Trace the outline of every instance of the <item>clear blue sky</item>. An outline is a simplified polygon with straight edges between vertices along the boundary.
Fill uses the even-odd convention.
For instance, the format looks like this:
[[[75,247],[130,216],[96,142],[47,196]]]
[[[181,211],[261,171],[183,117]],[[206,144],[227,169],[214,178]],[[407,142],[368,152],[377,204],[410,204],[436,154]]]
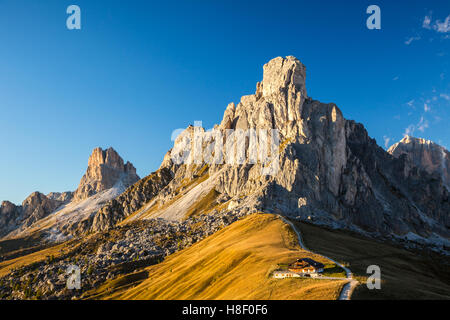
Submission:
[[[306,65],[308,95],[320,101],[337,103],[347,118],[363,123],[370,134],[384,147],[385,139],[390,139],[388,145],[402,138],[408,127],[412,135],[431,139],[449,148],[450,144],[450,49],[449,29],[450,1],[249,1],[152,1],[48,0],[44,1],[0,0],[0,199],[19,203],[30,193],[37,190],[44,192],[74,190],[86,168],[89,155],[94,147],[114,147],[124,159],[132,162],[142,177],[157,169],[165,153],[172,145],[170,137],[172,131],[200,120],[207,129],[220,121],[227,104],[255,91],[256,82],[262,80],[262,65],[276,56],[294,55]],[[81,7],[82,30],[66,29],[66,9],[71,3]],[[367,30],[365,10],[372,3],[381,7],[381,30]]]

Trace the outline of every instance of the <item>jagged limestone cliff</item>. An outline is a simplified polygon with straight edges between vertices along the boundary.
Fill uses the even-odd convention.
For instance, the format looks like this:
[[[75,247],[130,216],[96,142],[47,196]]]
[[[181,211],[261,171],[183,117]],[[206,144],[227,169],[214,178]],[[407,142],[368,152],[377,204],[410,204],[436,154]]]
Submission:
[[[80,182],[79,186],[75,192],[52,192],[47,195],[37,192],[32,193],[19,207],[7,201],[3,202],[0,208],[0,237],[15,238],[43,232],[48,240],[61,240],[74,233],[81,221],[88,219],[108,202],[121,194],[131,185],[140,180],[133,165],[129,162],[125,163],[118,153],[112,148],[105,149],[95,148],[89,158],[87,170]]]
[[[450,152],[443,147],[429,140],[422,139],[409,136],[405,136],[403,139],[389,148],[388,152],[398,159],[403,155],[405,155],[408,161],[414,166],[420,167],[425,170],[430,174],[436,174],[441,178],[450,190]]]
[[[121,182],[126,186],[131,185],[140,179],[136,173],[136,170],[130,162],[125,163],[118,153],[112,148],[108,148],[107,150],[103,150],[100,148],[95,148],[90,156],[86,172],[82,178],[78,187],[74,194],[74,198],[76,201],[83,200],[97,193],[111,188],[119,182]]]
[[[345,119],[336,104],[325,104],[308,97],[305,86],[306,68],[294,56],[275,58],[264,66],[263,81],[257,84],[255,94],[242,97],[238,105],[230,104],[226,109],[221,124],[208,131],[198,126],[190,126],[177,138],[172,149],[166,155],[160,169],[169,172],[167,185],[159,184],[147,199],[132,208],[140,212],[137,217],[183,220],[193,207],[209,197],[214,204],[208,209],[251,212],[258,211],[273,212],[308,220],[316,223],[355,231],[378,237],[412,239],[440,246],[448,245],[450,220],[449,193],[441,181],[418,167],[410,168],[409,162],[402,158],[397,159],[378,146],[375,140],[370,138],[362,125]],[[131,213],[119,208],[128,207],[127,201],[119,200],[119,204],[111,206],[97,214],[89,228],[94,231],[114,225],[118,217],[126,218]],[[203,179],[199,179],[194,172],[201,170]],[[125,197],[139,198],[136,193]],[[258,133],[262,130],[267,130],[266,136]]]

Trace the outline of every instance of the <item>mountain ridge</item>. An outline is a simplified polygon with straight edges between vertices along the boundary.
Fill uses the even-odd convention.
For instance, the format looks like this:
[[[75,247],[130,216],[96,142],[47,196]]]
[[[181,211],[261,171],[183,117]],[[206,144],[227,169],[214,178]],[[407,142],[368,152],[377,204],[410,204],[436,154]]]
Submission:
[[[450,152],[445,148],[430,140],[414,137],[406,135],[403,139],[391,146],[388,150],[388,152],[397,158],[401,157],[404,154],[412,164],[425,170],[431,174],[436,174],[442,177],[444,183],[450,191]]]
[[[77,189],[73,192],[69,191],[65,192],[51,192],[47,196],[37,191],[31,194],[18,206],[8,201],[3,201],[0,210],[0,236],[16,237],[27,233],[28,229],[40,231],[39,224],[48,222],[52,217],[56,213],[64,211],[67,217],[70,212],[69,207],[78,208],[83,208],[83,201],[87,204],[90,198],[96,202],[95,198],[106,198],[99,200],[104,202],[121,194],[127,187],[140,179],[133,165],[129,162],[125,163],[118,153],[111,147],[105,150],[101,148],[97,147],[92,152],[89,158],[86,172],[83,176]],[[99,208],[90,209],[85,204],[84,211],[80,215],[88,215]],[[65,219],[58,217],[53,223],[55,224]],[[116,188],[117,192],[107,192]],[[79,218],[75,216],[75,221]],[[70,220],[65,222],[70,224]],[[47,227],[52,227],[51,223]],[[102,194],[100,197],[95,195]]]
[[[366,265],[380,265],[385,271],[386,288],[381,297],[404,297],[405,290],[414,291],[409,297],[447,297],[446,268],[450,254],[450,211],[449,192],[440,174],[426,167],[429,162],[418,161],[426,148],[399,151],[407,139],[388,152],[378,145],[361,123],[346,119],[335,103],[322,103],[308,96],[306,90],[306,68],[297,58],[275,58],[264,65],[263,81],[257,83],[255,94],[243,96],[238,104],[231,103],[225,109],[222,120],[209,131],[197,124],[189,126],[175,138],[173,147],[166,153],[158,170],[139,180],[133,167],[125,163],[113,149],[94,149],[88,162],[88,167],[75,193],[44,195],[36,192],[26,203],[27,217],[38,218],[28,226],[21,211],[8,201],[2,204],[0,218],[11,217],[18,226],[0,241],[2,253],[0,271],[4,276],[0,296],[16,299],[35,297],[58,299],[105,297],[159,297],[160,284],[166,280],[167,289],[161,297],[201,297],[202,289],[215,287],[217,277],[228,276],[243,279],[260,274],[249,283],[277,285],[277,280],[270,277],[282,250],[289,249],[290,235],[279,231],[279,226],[287,232],[290,224],[301,228],[309,246],[317,245],[337,261],[346,261],[351,271],[357,270],[362,284],[366,277]],[[73,266],[74,260],[83,276],[82,290],[66,291],[66,280],[59,272]],[[260,227],[271,220],[281,222],[286,218],[291,222],[279,224],[271,233]],[[217,273],[206,265],[217,262]],[[247,265],[251,266],[247,275],[239,271]],[[231,252],[232,268],[225,266]],[[55,203],[69,200],[54,210]],[[267,252],[261,245],[272,248],[274,253]],[[154,272],[160,270],[160,278],[154,279]],[[193,281],[178,281],[180,276]],[[236,287],[229,286],[231,297]],[[419,145],[431,145],[420,140]],[[397,293],[389,295],[392,287]],[[276,242],[285,244],[275,248]],[[142,281],[136,290],[132,287]],[[342,290],[335,287],[334,294]]]
[[[166,153],[159,169],[140,181],[132,165],[124,162],[113,149],[94,149],[87,170],[74,194],[75,203],[97,192],[104,192],[124,175],[128,174],[123,185],[107,197],[99,199],[94,206],[88,205],[90,213],[71,217],[75,220],[64,226],[64,232],[74,235],[108,230],[132,215],[134,220],[158,218],[181,221],[193,212],[204,214],[219,212],[246,214],[257,212],[272,212],[329,227],[357,232],[368,236],[400,242],[409,241],[445,252],[450,246],[449,238],[450,212],[449,192],[440,179],[404,157],[395,157],[378,145],[368,134],[363,125],[344,118],[340,109],[333,103],[322,103],[308,96],[306,90],[306,67],[294,56],[274,58],[263,66],[263,81],[257,83],[255,94],[243,96],[238,104],[230,103],[225,110],[221,122],[210,131],[198,126],[189,126],[175,140],[173,148]],[[266,129],[267,135],[253,137]],[[266,150],[265,159],[260,158],[261,150]],[[103,179],[106,175],[112,179]]]
[[[157,194],[134,208],[143,216],[166,218],[186,215],[189,209],[179,205],[184,197],[193,197],[190,201],[194,203],[209,192],[215,193],[214,203],[222,210],[252,212],[258,211],[273,212],[332,227],[345,229],[376,237],[400,242],[410,240],[442,250],[449,246],[450,207],[448,191],[436,177],[417,166],[412,166],[407,159],[394,157],[378,145],[368,134],[363,125],[344,118],[339,108],[333,103],[324,104],[307,96],[305,83],[306,67],[293,56],[275,58],[264,65],[263,81],[257,83],[255,94],[243,96],[238,104],[230,103],[225,110],[222,120],[219,125],[215,125],[212,132],[197,126],[189,126],[177,138],[172,149],[168,151],[158,171],[165,169],[172,176]],[[239,147],[236,136],[238,131],[253,129],[277,130],[279,134],[279,161],[270,161],[269,169],[263,163],[250,161],[250,137],[245,137],[243,162],[235,164],[217,163],[210,160],[219,154],[225,158],[236,153],[225,150],[216,150],[217,146],[231,145],[231,149]],[[110,218],[116,222],[127,217],[120,208],[108,212],[97,213],[91,224],[82,231],[96,231],[111,228],[114,224]],[[206,180],[184,187],[186,180],[193,182],[200,168],[206,168]],[[276,170],[275,175],[263,174],[268,169]],[[227,137],[227,130],[234,132]],[[140,198],[138,193],[130,197]],[[102,220],[101,226],[94,222]]]

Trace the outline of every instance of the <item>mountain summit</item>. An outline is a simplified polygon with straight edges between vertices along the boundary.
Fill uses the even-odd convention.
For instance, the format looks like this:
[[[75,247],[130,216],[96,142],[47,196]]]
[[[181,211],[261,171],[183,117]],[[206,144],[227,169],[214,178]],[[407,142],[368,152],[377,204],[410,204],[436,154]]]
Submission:
[[[125,185],[128,186],[133,184],[140,179],[136,172],[136,168],[129,162],[125,163],[118,153],[111,147],[106,150],[98,147],[93,150],[88,162],[88,167],[80,182],[79,186],[75,192],[74,199],[77,201],[83,200],[99,192],[112,188],[117,183],[121,182]]]
[[[17,280],[38,279],[31,284],[34,292],[42,292],[44,297],[64,299],[72,296],[59,272],[77,263],[83,276],[83,294],[79,298],[114,296],[131,282],[139,270],[154,265],[152,273],[139,276],[137,291],[127,291],[124,296],[155,298],[153,292],[160,292],[160,284],[167,281],[169,294],[187,287],[189,298],[196,298],[211,281],[211,274],[219,274],[227,279],[242,279],[242,273],[234,270],[247,268],[242,258],[257,267],[247,273],[265,286],[271,266],[303,251],[294,250],[292,239],[285,241],[290,223],[300,240],[303,235],[313,245],[318,238],[327,240],[318,246],[345,260],[358,263],[358,276],[366,276],[364,263],[391,266],[388,273],[399,274],[400,281],[388,279],[385,291],[391,298],[391,289],[399,282],[398,293],[404,298],[406,283],[420,298],[429,290],[432,297],[445,297],[445,268],[450,252],[450,195],[443,179],[448,173],[448,151],[425,140],[406,137],[387,152],[369,137],[363,125],[344,118],[339,108],[333,103],[322,103],[307,96],[305,67],[296,57],[276,58],[264,65],[263,80],[256,85],[256,92],[228,105],[220,123],[207,131],[199,125],[189,126],[176,137],[173,147],[166,154],[158,170],[140,180],[133,165],[124,162],[114,149],[95,148],[88,162],[88,167],[75,193],[32,194],[19,208],[5,201],[0,208],[0,222],[5,224],[3,244],[7,244],[7,252],[12,259],[20,247],[61,242],[60,246],[41,251],[43,257],[58,250],[57,257],[32,264],[23,274],[23,269],[12,271],[0,289],[0,295],[21,298],[25,292],[15,290]],[[201,268],[193,268],[192,254],[204,262],[207,254],[217,266],[216,260],[232,262],[240,268],[210,270],[194,295],[188,282],[179,287],[180,273],[172,277],[172,261],[185,254],[175,265],[186,262],[181,274],[196,281],[206,272]],[[410,287],[411,275],[400,271],[412,261],[420,267],[412,275],[428,274],[425,281]],[[351,293],[356,281],[352,281],[349,268],[344,268],[348,282],[341,291],[341,297]],[[286,225],[276,215],[293,218]],[[28,254],[17,261],[34,261]],[[159,271],[161,282],[152,282]],[[247,241],[251,244],[244,248],[239,242]],[[229,291],[234,297],[238,286]],[[331,231],[326,229],[339,229],[353,232]],[[264,245],[257,239],[271,240]],[[400,250],[398,244],[412,250]],[[395,255],[396,261],[384,260]],[[448,256],[442,259],[435,252]],[[120,288],[114,285],[121,278]],[[274,254],[277,259],[266,260]],[[265,287],[263,292],[273,292]]]
[[[53,192],[46,195],[39,192],[34,192],[23,202],[21,206],[17,206],[7,201],[3,202],[0,208],[0,237],[7,235],[8,238],[25,236],[37,232],[44,232],[48,239],[62,240],[78,222],[86,218],[123,192],[131,185],[140,179],[133,165],[129,162],[125,163],[118,153],[112,147],[105,150],[95,147],[88,161],[88,167],[80,182],[79,186],[75,192]]]
[[[401,155],[405,155],[412,164],[425,170],[431,174],[435,173],[441,177],[448,188],[450,189],[450,152],[443,147],[429,140],[422,139],[409,136],[405,136],[401,141],[395,144],[388,149],[388,152],[398,159]]]
[[[114,149],[95,148],[89,159],[87,170],[74,194],[73,200],[49,214],[52,207],[46,203],[33,216],[42,218],[26,228],[26,232],[48,230],[48,238],[57,239],[68,234],[76,235],[110,229],[125,219],[129,222],[138,220],[161,218],[165,220],[182,221],[194,215],[230,215],[236,217],[256,212],[275,213],[333,228],[346,229],[375,238],[388,239],[395,242],[429,246],[438,251],[446,251],[450,246],[450,208],[449,191],[435,171],[444,163],[443,178],[448,178],[448,164],[441,161],[442,149],[423,141],[407,138],[387,152],[369,137],[363,125],[344,118],[340,109],[333,103],[325,104],[306,96],[306,68],[297,58],[290,56],[274,58],[263,66],[263,80],[256,85],[256,93],[243,96],[238,104],[230,103],[224,113],[221,123],[210,130],[197,126],[189,126],[176,138],[173,148],[167,152],[159,169],[140,181],[132,164],[124,162]],[[13,217],[15,210],[6,202],[1,210]],[[414,150],[410,156],[397,156],[404,150]],[[23,225],[14,235],[25,229]]]
[[[161,218],[171,220],[182,220],[194,213],[210,213],[226,211],[239,215],[258,211],[276,213],[330,227],[351,230],[368,236],[402,242],[406,240],[433,246],[439,250],[449,246],[450,207],[449,192],[441,180],[402,157],[396,158],[377,145],[376,141],[370,138],[363,125],[344,118],[340,109],[333,103],[324,104],[308,97],[305,86],[306,68],[297,58],[290,56],[275,58],[264,65],[262,82],[257,83],[255,94],[243,96],[238,104],[230,103],[225,111],[220,125],[216,125],[213,132],[197,126],[190,126],[178,136],[172,149],[167,153],[159,170],[140,182],[138,187],[129,190],[97,213],[85,226],[86,230],[96,231],[110,228],[132,214],[131,219]],[[253,152],[266,148],[264,139],[255,138],[251,135],[260,129],[275,130],[279,137],[279,146],[270,152],[272,157],[269,161],[255,160]],[[234,158],[239,161],[226,163],[216,160]]]

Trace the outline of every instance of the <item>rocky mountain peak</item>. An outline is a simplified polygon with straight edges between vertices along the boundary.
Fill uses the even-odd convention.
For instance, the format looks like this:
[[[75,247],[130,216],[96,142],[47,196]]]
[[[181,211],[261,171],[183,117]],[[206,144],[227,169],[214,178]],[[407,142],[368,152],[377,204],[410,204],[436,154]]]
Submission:
[[[115,150],[111,147],[105,150],[97,146],[93,151],[88,161],[88,168],[95,168],[104,165],[119,170],[123,170],[124,166],[124,161]]]
[[[17,206],[9,201],[3,201],[0,208],[0,237],[5,235],[19,226],[29,226],[40,219],[44,218],[60,206],[64,202],[58,200],[49,198],[45,195],[39,192],[33,192],[23,201],[21,206]]]
[[[432,141],[420,138],[413,137],[406,135],[403,139],[389,148],[388,152],[395,157],[398,158],[403,155],[405,155],[408,161],[413,165],[425,170],[430,174],[437,174],[441,176],[445,185],[450,189],[450,154],[448,150]]]
[[[39,192],[34,192],[30,195],[23,201],[22,206],[24,222],[23,221],[24,225],[30,225],[36,221],[46,216],[55,210],[62,202],[48,198],[47,196]]]
[[[94,148],[86,171],[74,196],[75,200],[83,199],[110,188],[116,196],[94,214],[87,212],[84,219],[64,228],[69,232],[77,232],[107,230],[134,213],[133,219],[143,219],[148,216],[172,220],[182,220],[191,214],[190,208],[206,201],[214,210],[237,215],[255,212],[277,213],[329,227],[346,229],[366,235],[394,241],[408,239],[444,250],[450,246],[449,191],[436,176],[414,166],[404,156],[397,158],[397,151],[416,149],[417,159],[431,159],[424,162],[437,166],[437,159],[448,159],[448,150],[435,148],[433,144],[406,136],[392,152],[393,156],[377,145],[375,140],[370,138],[363,125],[346,119],[335,104],[317,101],[307,97],[305,85],[305,67],[294,57],[278,58],[268,62],[264,67],[263,80],[257,85],[255,94],[243,96],[238,104],[230,103],[226,109],[221,124],[213,127],[220,133],[207,132],[202,128],[190,126],[178,136],[159,169],[124,192],[123,188],[139,180],[132,164],[124,162],[114,149]],[[262,135],[250,140],[250,131],[277,132],[279,144]],[[270,143],[270,155],[261,151],[255,156],[255,150],[267,149]],[[247,132],[245,139],[237,140],[242,132]],[[212,162],[213,153],[220,156]]]
[[[126,188],[140,179],[136,172],[135,167],[129,162],[125,163],[118,153],[111,147],[105,150],[101,148],[97,147],[93,151],[88,161],[88,167],[85,174],[81,180],[79,186],[75,192],[74,197],[75,200],[82,200],[101,191],[112,188],[117,183],[122,182]]]
[[[37,191],[32,193],[23,201],[22,206],[23,206],[25,210],[29,207],[36,207],[37,204],[41,203],[47,199],[47,197],[43,194]]]
[[[303,64],[294,57],[289,56],[285,58],[277,57],[264,65],[263,80],[257,84],[255,94],[243,96],[238,104],[230,103],[226,108],[219,129],[223,131],[232,129],[219,135],[205,135],[202,143],[195,139],[195,131],[202,132],[202,128],[188,127],[175,141],[173,149],[166,156],[161,167],[169,170],[173,178],[163,193],[170,196],[168,189],[178,190],[176,186],[190,176],[189,160],[186,166],[178,164],[179,155],[189,155],[186,159],[192,159],[191,155],[200,154],[196,148],[204,148],[206,156],[217,144],[223,151],[223,159],[235,156],[234,149],[226,145],[239,146],[241,158],[235,163],[209,165],[208,171],[209,179],[204,188],[214,187],[221,199],[232,199],[232,210],[242,212],[255,210],[280,213],[321,224],[391,239],[415,234],[420,241],[442,248],[442,243],[450,243],[447,229],[450,225],[448,191],[436,176],[411,166],[410,162],[391,156],[371,139],[363,125],[344,118],[340,109],[334,103],[322,103],[307,97],[305,84],[306,70]],[[250,138],[238,143],[236,132],[246,132],[247,129],[274,129],[280,137],[275,159],[269,159],[275,170],[263,170],[264,162],[251,161],[253,154],[250,147]],[[423,149],[432,148],[432,143],[406,136],[401,144],[406,146],[416,145]],[[442,151],[433,151],[432,160],[426,162],[442,166]],[[183,210],[178,206],[175,211],[179,213]],[[271,139],[258,139],[264,142]]]
[[[47,195],[48,198],[52,200],[55,200],[63,202],[69,202],[73,197],[73,192],[67,191],[65,192],[51,192],[48,194]]]
[[[9,201],[2,201],[0,208],[0,213],[6,214],[6,213],[11,211],[16,209],[14,208],[18,207],[13,203]]]
[[[248,129],[252,128],[267,129],[277,129],[283,138],[298,136],[301,132],[302,122],[302,111],[304,103],[308,100],[305,83],[306,75],[306,68],[299,60],[292,56],[285,57],[287,58],[278,57],[271,60],[263,66],[263,80],[257,84],[255,94],[243,96],[238,104],[230,103],[226,109],[221,123],[220,128],[225,129]]]
[[[305,66],[296,58],[292,56],[285,57],[287,58],[278,57],[271,60],[263,66],[264,73],[263,74],[263,80],[261,84],[262,93],[264,97],[268,97],[273,94],[277,94],[290,88],[294,88],[301,92],[304,97],[306,97],[306,88],[305,86],[306,70]]]
[[[427,145],[433,144],[435,143],[430,140],[428,140],[421,138],[414,137],[407,135],[406,135],[399,141],[403,144],[415,144],[422,145],[426,144]]]
[[[65,235],[66,229],[70,228],[80,220],[97,210],[108,201],[124,192],[128,187],[140,179],[134,166],[129,162],[125,163],[118,153],[112,148],[105,149],[95,148],[89,158],[87,170],[80,182],[79,186],[75,192],[51,192],[46,195],[39,192],[34,192],[25,199],[19,207],[5,200],[0,207],[0,237],[14,237],[26,235],[30,232],[41,232],[39,223],[45,219],[49,226]],[[105,191],[103,194],[96,194]]]
[[[16,205],[9,201],[2,201],[0,208],[0,238],[11,230],[16,227],[17,222],[21,219],[22,213],[21,207]]]

